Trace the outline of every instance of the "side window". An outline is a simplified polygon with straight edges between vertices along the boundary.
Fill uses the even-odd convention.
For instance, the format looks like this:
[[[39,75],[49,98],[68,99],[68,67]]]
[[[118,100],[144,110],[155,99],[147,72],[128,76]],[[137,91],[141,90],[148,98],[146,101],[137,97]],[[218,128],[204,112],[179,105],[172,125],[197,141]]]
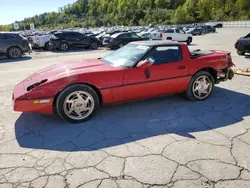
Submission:
[[[5,40],[6,39],[4,34],[0,34],[0,40]]]
[[[176,29],[176,33],[180,33],[180,30],[178,29]]]
[[[160,46],[151,50],[146,57],[146,59],[149,59],[153,65],[159,65],[169,63],[179,62],[183,60],[182,53],[182,52],[179,46]]]
[[[139,38],[139,36],[133,33],[131,34],[131,38],[135,39]]]
[[[63,37],[71,37],[71,33],[65,33],[67,32],[59,34]]]
[[[79,37],[78,33],[70,33],[70,36],[73,37]]]
[[[186,33],[182,30],[180,30],[178,31],[182,34],[184,34]]]
[[[119,36],[119,38],[126,39],[130,39],[131,38],[130,34],[126,34],[128,33],[124,34],[123,34]]]
[[[250,38],[250,33],[244,37],[245,38]]]
[[[174,30],[173,29],[169,29],[164,32],[166,33],[174,33]]]

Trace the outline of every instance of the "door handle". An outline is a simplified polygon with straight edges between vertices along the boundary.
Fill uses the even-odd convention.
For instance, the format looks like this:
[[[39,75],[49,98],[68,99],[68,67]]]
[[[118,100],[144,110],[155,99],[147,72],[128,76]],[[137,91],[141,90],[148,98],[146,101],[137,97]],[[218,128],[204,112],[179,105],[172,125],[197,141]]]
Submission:
[[[183,65],[181,65],[177,68],[180,70],[187,68]]]

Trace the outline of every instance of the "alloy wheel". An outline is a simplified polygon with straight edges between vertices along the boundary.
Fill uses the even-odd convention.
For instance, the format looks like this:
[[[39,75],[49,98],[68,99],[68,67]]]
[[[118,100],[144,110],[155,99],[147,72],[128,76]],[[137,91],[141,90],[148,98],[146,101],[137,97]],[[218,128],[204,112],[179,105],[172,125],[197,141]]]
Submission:
[[[202,100],[208,97],[212,91],[213,85],[211,80],[207,75],[203,75],[199,77],[194,81],[192,88],[193,95],[197,98],[197,99]]]
[[[75,120],[79,120],[83,119],[87,117],[91,114],[94,109],[95,103],[93,98],[88,92],[82,91],[75,91],[68,95],[65,100],[63,106],[65,114],[69,117]]]

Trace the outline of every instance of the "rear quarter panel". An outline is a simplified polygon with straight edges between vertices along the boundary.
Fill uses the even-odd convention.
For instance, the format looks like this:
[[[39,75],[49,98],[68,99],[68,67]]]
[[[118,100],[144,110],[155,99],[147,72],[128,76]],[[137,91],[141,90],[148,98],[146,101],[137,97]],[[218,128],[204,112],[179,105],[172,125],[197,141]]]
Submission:
[[[216,53],[214,54],[205,56],[196,58],[197,59],[190,59],[189,68],[189,74],[194,74],[200,70],[201,69],[209,67],[215,69],[215,70],[219,70],[223,69],[227,67],[227,65],[223,57],[225,55],[221,53]]]

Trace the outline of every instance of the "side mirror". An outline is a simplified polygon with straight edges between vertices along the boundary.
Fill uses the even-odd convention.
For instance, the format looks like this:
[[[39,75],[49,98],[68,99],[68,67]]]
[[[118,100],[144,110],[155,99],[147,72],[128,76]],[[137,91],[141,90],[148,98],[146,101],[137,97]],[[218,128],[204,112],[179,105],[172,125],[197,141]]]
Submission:
[[[143,60],[145,61],[140,61],[137,65],[138,68],[146,68],[150,66],[151,66],[151,64],[149,60]]]

